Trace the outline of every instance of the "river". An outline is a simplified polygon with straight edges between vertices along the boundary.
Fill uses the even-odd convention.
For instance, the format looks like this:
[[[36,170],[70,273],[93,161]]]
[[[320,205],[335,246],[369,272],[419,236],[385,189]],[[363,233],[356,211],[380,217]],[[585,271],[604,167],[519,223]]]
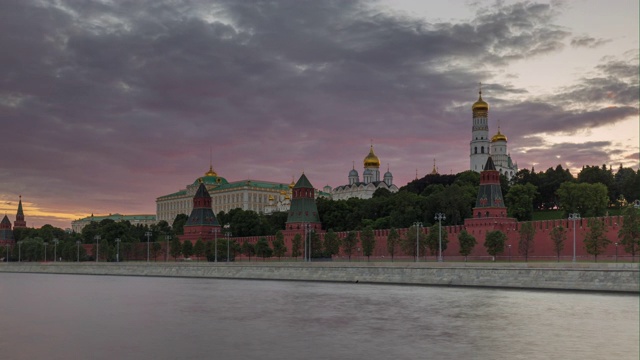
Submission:
[[[354,284],[177,278],[164,278],[1,273],[0,278],[0,359],[387,359],[639,359],[639,296],[592,293]]]

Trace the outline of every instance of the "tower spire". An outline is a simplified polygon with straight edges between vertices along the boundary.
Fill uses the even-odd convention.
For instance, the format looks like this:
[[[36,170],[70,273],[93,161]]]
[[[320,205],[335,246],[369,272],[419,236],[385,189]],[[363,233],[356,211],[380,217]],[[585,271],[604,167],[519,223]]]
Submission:
[[[24,219],[24,214],[21,199],[21,195],[19,195],[19,202],[17,211],[16,215],[16,219],[14,222],[14,228],[26,228],[26,222]]]

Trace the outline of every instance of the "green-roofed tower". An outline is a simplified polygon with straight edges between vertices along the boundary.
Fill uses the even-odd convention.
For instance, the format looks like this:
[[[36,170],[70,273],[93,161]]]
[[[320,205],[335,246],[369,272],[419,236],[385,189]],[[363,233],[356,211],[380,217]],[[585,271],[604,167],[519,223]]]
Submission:
[[[19,203],[15,221],[14,222],[14,228],[26,228],[26,222],[24,216],[22,204],[21,199],[21,194],[19,197]]]
[[[200,239],[204,241],[211,240],[215,237],[220,230],[220,225],[212,209],[212,199],[203,181],[201,179],[199,186],[193,198],[193,208],[189,217],[184,226],[184,235],[180,237],[181,241],[189,240],[194,242]]]
[[[307,223],[311,229],[320,230],[321,226],[320,220],[315,201],[315,190],[314,188],[304,173],[303,173],[292,189],[292,196],[291,203],[286,224],[286,230],[299,230],[305,228]]]

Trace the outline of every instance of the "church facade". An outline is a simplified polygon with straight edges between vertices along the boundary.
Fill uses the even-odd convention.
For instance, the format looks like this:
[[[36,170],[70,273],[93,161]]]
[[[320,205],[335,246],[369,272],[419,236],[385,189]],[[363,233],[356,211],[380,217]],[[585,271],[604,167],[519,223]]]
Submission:
[[[369,154],[365,157],[363,162],[364,166],[362,181],[360,181],[358,172],[354,166],[348,175],[348,184],[339,186],[333,189],[328,185],[323,188],[323,191],[330,194],[333,200],[345,200],[351,198],[370,199],[375,191],[382,188],[394,193],[398,191],[398,187],[393,182],[393,176],[388,168],[381,181],[380,172],[380,161],[374,152],[373,145],[371,145]]]
[[[473,123],[472,130],[472,138],[470,144],[470,170],[480,173],[484,170],[484,166],[487,162],[487,160],[491,155],[496,171],[510,179],[517,173],[518,169],[517,164],[513,162],[508,151],[507,141],[507,137],[501,133],[499,125],[498,131],[495,135],[489,138],[488,114],[489,106],[482,98],[482,92],[479,90],[479,99],[472,106]]]

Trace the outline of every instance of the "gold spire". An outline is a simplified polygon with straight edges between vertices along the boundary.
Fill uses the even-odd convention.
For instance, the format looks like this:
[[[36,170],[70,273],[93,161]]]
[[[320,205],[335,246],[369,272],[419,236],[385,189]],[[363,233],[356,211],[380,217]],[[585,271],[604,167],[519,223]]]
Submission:
[[[432,175],[437,175],[438,173],[436,166],[436,160],[434,157],[433,162],[433,168],[431,174]]]

